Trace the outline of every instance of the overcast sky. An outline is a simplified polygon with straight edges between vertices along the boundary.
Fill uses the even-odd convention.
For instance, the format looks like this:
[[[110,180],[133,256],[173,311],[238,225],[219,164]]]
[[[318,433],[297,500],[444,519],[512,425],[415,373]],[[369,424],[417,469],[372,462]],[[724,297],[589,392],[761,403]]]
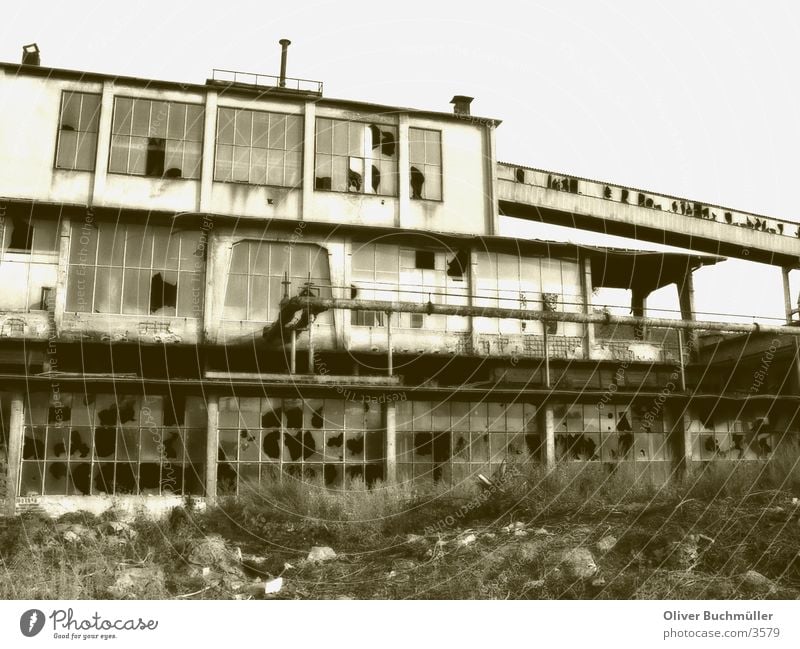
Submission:
[[[45,66],[202,83],[214,67],[275,74],[279,70],[279,37],[291,38],[288,75],[325,81],[325,96],[447,111],[453,94],[474,95],[473,113],[504,120],[498,131],[498,159],[682,196],[800,221],[795,193],[800,134],[798,126],[799,3],[722,1],[618,2],[597,1],[449,2],[406,0],[402,3],[356,2],[290,2],[227,0],[223,2],[71,2],[6,3],[0,30],[0,60],[19,61],[21,44],[37,41]],[[779,270],[750,263],[731,261],[696,273],[698,311],[781,316],[783,305]],[[598,242],[597,237],[565,232],[571,240]],[[657,295],[649,302],[652,306],[671,304],[669,296]]]

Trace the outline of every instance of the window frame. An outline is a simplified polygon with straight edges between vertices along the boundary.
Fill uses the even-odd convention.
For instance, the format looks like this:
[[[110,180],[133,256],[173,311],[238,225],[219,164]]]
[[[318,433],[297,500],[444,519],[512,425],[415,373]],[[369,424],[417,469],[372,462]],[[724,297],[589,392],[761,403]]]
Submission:
[[[107,165],[107,173],[117,175],[130,176],[163,180],[183,180],[200,181],[202,176],[205,130],[205,104],[185,101],[177,101],[148,97],[136,97],[128,95],[115,95],[113,99]],[[140,136],[132,134],[132,126],[130,134],[123,134],[115,133],[114,127],[118,103],[120,99],[125,100],[148,102],[151,104],[150,115],[148,121],[148,132],[152,126],[152,103],[165,103],[168,107],[165,130],[164,145],[165,160],[163,173],[159,176],[146,173],[139,173],[130,170],[130,152],[128,156],[126,165],[127,171],[113,171],[111,167],[114,148],[114,137],[120,137],[127,138],[130,143],[134,138],[153,139],[149,136]],[[186,177],[182,175],[178,177],[166,176],[166,157],[167,145],[170,141],[184,144],[188,142],[197,142],[199,146],[199,163],[197,167],[197,176]],[[169,108],[172,104],[186,106],[200,107],[201,131],[199,140],[176,139],[168,137],[169,121]],[[132,103],[131,112],[131,122],[134,108]],[[184,127],[184,136],[187,130],[185,122]],[[182,159],[185,159],[185,148]]]
[[[231,106],[218,106],[216,110],[214,136],[214,150],[212,163],[212,181],[216,182],[244,186],[302,190],[304,183],[305,135],[305,114],[299,113],[287,113],[270,110],[263,110]],[[232,155],[230,177],[226,179],[218,178],[218,155],[220,146],[240,147],[244,148],[244,145],[219,143],[220,123],[221,113],[225,110],[230,110],[235,112],[245,112],[263,114],[269,116],[275,115],[288,118],[298,118],[300,137],[299,144],[299,176],[297,184],[278,184],[266,182],[269,177],[269,151],[282,151],[284,155],[283,170],[284,180],[286,176],[286,154],[295,151],[286,148],[280,149],[265,147],[253,147],[253,134],[251,129],[250,144],[245,147],[251,150],[255,148],[266,152],[267,160],[265,167],[265,182],[261,183],[233,179],[233,171],[234,159]],[[269,125],[266,136],[268,146],[269,138]],[[248,163],[248,178],[250,176]]]
[[[92,173],[96,172],[98,148],[99,142],[100,123],[102,115],[102,93],[63,88],[61,91],[59,107],[56,125],[56,141],[53,158],[53,169],[63,171],[75,171]],[[82,95],[95,97],[98,99],[97,110],[97,131],[94,132],[95,138],[93,150],[93,154],[90,168],[81,168],[73,166],[69,167],[59,166],[59,154],[61,149],[62,121],[66,97],[67,93],[74,95]],[[80,117],[83,113],[83,99],[81,99],[81,111],[79,115],[79,124],[80,122]],[[91,131],[80,131],[76,129],[71,132],[80,133],[91,133]],[[74,159],[77,160],[78,148],[76,144]]]
[[[443,141],[443,131],[440,129],[436,129],[414,126],[409,126],[408,131],[408,159],[409,181],[410,184],[410,169],[417,164],[421,164],[427,167],[437,166],[428,162],[420,163],[416,163],[412,160],[411,153],[411,144],[412,139],[411,134],[412,131],[418,131],[434,133],[438,134],[439,154],[439,161],[438,165],[439,172],[438,176],[439,180],[439,198],[431,198],[423,197],[415,198],[409,184],[409,199],[413,201],[427,201],[437,203],[444,203],[444,176],[443,172],[444,164]]]
[[[339,194],[349,194],[363,196],[372,196],[382,198],[399,198],[400,193],[399,154],[400,143],[399,138],[399,124],[386,124],[381,122],[339,118],[335,117],[316,116],[314,125],[313,178],[313,190],[323,192]],[[355,124],[365,130],[374,125],[378,128],[390,128],[394,130],[395,140],[394,169],[395,185],[393,193],[382,193],[374,191],[368,192],[363,189],[359,191],[352,191],[348,189],[318,188],[317,181],[318,155],[331,157],[331,161],[342,158],[348,160],[347,169],[350,170],[349,159],[361,159],[364,163],[362,178],[366,176],[368,163],[379,161],[391,161],[380,157],[369,156],[355,156],[348,154],[333,153],[333,143],[331,152],[325,153],[319,152],[319,123],[321,119],[331,122],[338,122],[350,125]],[[366,187],[366,182],[362,181],[362,187]],[[372,165],[368,167],[370,174]],[[350,134],[348,129],[348,141]],[[377,147],[373,146],[372,151]]]
[[[65,311],[69,313],[122,316],[134,318],[171,318],[194,319],[202,318],[202,301],[199,311],[192,306],[190,314],[179,311],[181,294],[187,290],[191,291],[195,281],[204,286],[205,266],[205,256],[201,257],[196,255],[203,240],[202,230],[189,231],[198,235],[198,242],[194,253],[187,260],[197,256],[192,266],[187,262],[187,269],[182,268],[184,259],[182,247],[186,244],[180,235],[186,232],[163,225],[145,224],[142,231],[145,237],[156,227],[157,231],[150,236],[150,260],[148,266],[136,261],[136,255],[133,250],[128,251],[129,227],[141,225],[125,221],[119,222],[103,221],[90,226],[95,229],[92,260],[85,263],[73,262],[72,257],[74,242],[70,241],[70,250],[67,263],[67,286]],[[176,277],[175,288],[175,313],[171,315],[162,313],[150,312],[149,305],[145,313],[130,313],[125,311],[126,271],[134,271],[138,273],[149,271],[150,275],[148,301],[152,298],[152,282],[156,273],[161,274],[164,283],[166,273],[174,273]],[[98,276],[101,271],[108,273],[114,269],[120,272],[119,286],[118,307],[112,311],[97,311]],[[78,275],[92,276],[91,299],[88,309],[74,310],[70,308],[71,284]],[[169,252],[170,240],[174,235],[178,240],[178,254],[174,269],[166,268],[167,263],[157,264],[154,250],[159,229],[168,235],[163,247]],[[122,261],[116,263],[112,258],[111,263],[98,263],[101,246],[100,238],[103,225],[114,232],[113,247],[121,246]],[[71,230],[71,239],[77,235],[80,241],[81,224],[73,223]],[[190,281],[190,286],[181,288],[182,275]],[[128,254],[134,254],[132,264],[127,266]],[[81,273],[72,273],[73,268],[88,269]],[[198,260],[202,260],[202,265],[198,267]]]

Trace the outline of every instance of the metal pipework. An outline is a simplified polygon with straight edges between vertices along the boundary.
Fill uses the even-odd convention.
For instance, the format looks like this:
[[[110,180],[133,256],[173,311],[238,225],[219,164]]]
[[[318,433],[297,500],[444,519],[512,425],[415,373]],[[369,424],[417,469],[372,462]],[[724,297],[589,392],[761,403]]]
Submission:
[[[527,321],[590,323],[673,328],[692,331],[699,330],[754,334],[765,333],[800,337],[800,327],[787,325],[778,326],[770,325],[730,323],[717,321],[677,320],[662,318],[623,316],[607,314],[528,310],[496,307],[483,307],[426,303],[399,302],[337,298],[305,297],[294,297],[282,302],[281,308],[312,309],[320,311],[332,309],[340,309],[360,311],[382,311],[388,313],[400,312],[460,316],[470,316],[494,318],[509,318]]]

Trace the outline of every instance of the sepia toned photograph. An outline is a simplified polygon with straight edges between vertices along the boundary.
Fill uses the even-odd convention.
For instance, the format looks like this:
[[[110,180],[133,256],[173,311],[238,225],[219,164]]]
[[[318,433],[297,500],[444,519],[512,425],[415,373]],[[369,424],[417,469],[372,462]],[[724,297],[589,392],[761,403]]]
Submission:
[[[800,218],[796,208],[798,8],[791,3],[500,2],[388,5],[360,2],[275,3],[79,2],[7,6],[0,35],[0,600],[40,603],[4,609],[2,638],[98,639],[110,629],[129,638],[157,637],[135,601],[389,600],[513,600],[603,602],[663,601],[644,646],[699,628],[750,628],[750,637],[785,641],[791,619],[768,606],[800,597]],[[79,607],[84,601],[128,600],[124,608]],[[367,614],[351,602],[346,615]]]

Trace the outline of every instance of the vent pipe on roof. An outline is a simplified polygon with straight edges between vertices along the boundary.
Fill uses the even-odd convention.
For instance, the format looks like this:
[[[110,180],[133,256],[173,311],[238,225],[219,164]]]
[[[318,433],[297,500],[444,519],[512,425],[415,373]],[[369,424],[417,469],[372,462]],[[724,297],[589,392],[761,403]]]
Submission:
[[[28,45],[24,45],[22,49],[23,50],[22,57],[22,64],[40,66],[40,51],[36,43],[33,43]]]
[[[460,116],[470,116],[470,105],[474,98],[467,96],[457,95],[451,99],[450,103],[454,105],[454,114]]]
[[[287,55],[288,47],[292,42],[288,39],[281,39],[279,42],[282,48],[281,55],[281,61],[280,74],[279,87],[285,87],[286,83],[286,73]]]

